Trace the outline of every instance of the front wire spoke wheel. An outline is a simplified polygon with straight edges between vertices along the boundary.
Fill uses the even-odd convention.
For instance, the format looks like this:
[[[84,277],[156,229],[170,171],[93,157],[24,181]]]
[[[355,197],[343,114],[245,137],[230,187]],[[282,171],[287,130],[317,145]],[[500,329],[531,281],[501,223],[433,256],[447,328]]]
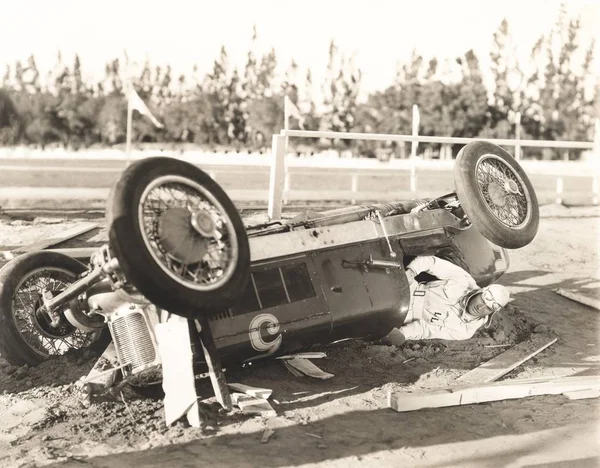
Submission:
[[[518,175],[500,158],[491,154],[486,154],[481,157],[477,164],[476,173],[479,191],[486,204],[488,209],[501,223],[510,228],[520,228],[528,222],[531,214],[528,208],[531,204],[525,185]]]
[[[173,175],[167,175],[156,179],[147,187],[141,197],[139,207],[139,218],[142,237],[150,253],[159,266],[173,279],[184,286],[197,290],[209,290],[217,288],[229,280],[236,266],[238,246],[232,222],[225,210],[214,196],[199,184],[184,177]]]

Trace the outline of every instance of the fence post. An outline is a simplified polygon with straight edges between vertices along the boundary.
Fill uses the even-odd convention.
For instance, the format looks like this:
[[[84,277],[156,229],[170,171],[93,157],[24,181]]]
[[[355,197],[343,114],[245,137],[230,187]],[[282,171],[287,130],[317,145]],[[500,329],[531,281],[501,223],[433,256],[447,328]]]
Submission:
[[[284,176],[283,198],[283,204],[287,204],[289,200],[289,195],[291,182],[291,178],[290,173],[287,166],[285,167]]]
[[[268,206],[268,217],[272,220],[277,220],[281,219],[282,203],[282,195],[284,183],[285,165],[285,143],[286,137],[281,135],[275,134],[272,140],[272,161],[270,175],[269,195]]]
[[[558,204],[562,204],[563,183],[563,181],[562,177],[558,177],[556,183],[556,196],[555,203]]]
[[[358,190],[358,174],[352,174],[351,185],[351,190],[353,194],[357,192]],[[352,198],[351,203],[352,205],[356,204],[356,199],[354,198]]]
[[[412,136],[416,138],[411,142],[411,158],[417,158],[418,138],[417,140],[420,123],[420,115],[418,106],[415,103],[412,108]]]
[[[413,160],[411,165],[410,180],[410,189],[413,194],[416,194],[417,190],[416,166],[416,160]]]
[[[411,157],[410,188],[412,193],[415,194],[417,189],[416,184],[416,162],[417,158],[418,138],[418,132],[420,124],[420,115],[418,106],[415,103],[412,108],[412,136],[416,138],[411,143]]]

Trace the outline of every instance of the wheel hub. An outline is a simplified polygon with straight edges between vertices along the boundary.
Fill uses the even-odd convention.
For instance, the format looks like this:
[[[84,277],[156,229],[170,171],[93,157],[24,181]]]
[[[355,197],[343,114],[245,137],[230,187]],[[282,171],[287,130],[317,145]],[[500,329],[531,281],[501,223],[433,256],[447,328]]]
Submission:
[[[188,264],[192,264],[200,262],[207,252],[207,244],[205,238],[193,224],[193,214],[188,209],[177,207],[175,208],[170,208],[160,214],[158,225],[158,239],[162,247],[168,255],[173,257],[182,263]],[[207,225],[206,221],[202,218],[198,224],[203,227]]]
[[[50,317],[42,309],[43,301],[41,297],[34,303],[35,311],[33,317],[33,322],[36,329],[44,336],[55,339],[63,338],[71,334],[75,330],[74,326],[66,321],[62,315],[57,326],[52,326]]]
[[[506,203],[506,194],[504,190],[501,185],[495,182],[491,182],[488,186],[488,191],[491,201],[497,206],[503,207]]]
[[[214,237],[214,233],[216,229],[215,223],[209,213],[203,210],[192,212],[191,219],[191,223],[194,229],[200,234],[205,237]]]
[[[511,194],[520,194],[519,188],[517,183],[513,180],[507,180],[505,186],[506,191]]]

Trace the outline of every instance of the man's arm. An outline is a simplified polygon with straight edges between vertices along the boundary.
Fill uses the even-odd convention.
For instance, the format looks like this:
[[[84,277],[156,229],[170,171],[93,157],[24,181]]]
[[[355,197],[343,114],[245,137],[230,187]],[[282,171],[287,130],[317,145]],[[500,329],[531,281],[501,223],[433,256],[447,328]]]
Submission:
[[[408,340],[434,339],[453,340],[465,340],[471,338],[474,334],[478,327],[474,327],[460,326],[456,328],[452,328],[444,327],[420,320],[415,320],[399,328],[399,330],[404,336]]]
[[[440,279],[451,279],[456,281],[472,283],[474,281],[470,274],[456,265],[446,260],[433,256],[418,256],[407,266],[407,270],[411,270],[415,276],[422,272],[426,272]]]

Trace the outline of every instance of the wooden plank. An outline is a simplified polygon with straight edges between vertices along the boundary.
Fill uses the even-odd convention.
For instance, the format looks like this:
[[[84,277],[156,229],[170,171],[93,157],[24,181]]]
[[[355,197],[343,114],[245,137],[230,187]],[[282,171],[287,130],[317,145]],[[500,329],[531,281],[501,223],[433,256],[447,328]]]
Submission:
[[[90,258],[93,253],[100,249],[100,247],[83,247],[81,248],[73,248],[51,249],[46,249],[49,251],[60,253],[74,258],[80,260],[86,260]]]
[[[267,399],[271,396],[273,390],[269,389],[253,387],[246,385],[238,383],[229,383],[228,386],[232,389],[238,392],[244,393],[251,396]]]
[[[97,223],[93,223],[85,222],[87,223],[82,223],[72,228],[62,232],[60,235],[54,237],[50,237],[38,242],[16,248],[10,251],[9,254],[13,257],[22,254],[45,249],[52,246],[66,241],[72,238],[86,233],[98,227]],[[7,252],[5,252],[5,258],[9,259],[7,256]]]
[[[232,409],[232,402],[223,370],[221,366],[217,350],[209,323],[208,317],[203,316],[196,321],[196,326],[200,335],[200,342],[202,346],[206,363],[209,371],[209,374],[217,400],[223,408],[229,411]]]
[[[266,428],[263,433],[262,437],[261,438],[261,443],[267,443],[270,438],[274,433],[275,432],[274,430],[270,428]]]
[[[322,352],[302,352],[304,353],[299,353],[291,355],[286,355],[277,357],[276,359],[291,359],[296,358],[313,359],[324,358],[326,357],[326,353]]]
[[[472,384],[492,382],[506,374],[556,342],[557,338],[551,339],[548,337],[544,336],[540,338],[536,337],[518,344],[512,348],[479,366],[456,379],[456,381],[465,384]],[[536,350],[531,351],[532,347]]]
[[[562,296],[570,299],[598,310],[600,310],[600,299],[592,297],[585,295],[580,291],[574,290],[569,290],[561,288],[558,288],[553,291]]]
[[[576,400],[585,399],[596,398],[600,397],[600,389],[585,389],[583,390],[571,391],[567,392],[563,392],[564,396],[571,400]]]
[[[295,358],[283,360],[284,364],[303,374],[314,378],[323,379],[328,379],[334,377],[334,374],[329,373],[325,372],[319,368],[310,361],[306,359],[302,358],[295,357]]]
[[[388,391],[388,406],[399,412],[413,411],[426,408],[434,408],[465,405],[494,401],[498,401],[544,395],[553,395],[582,390],[595,389],[600,389],[600,376],[589,376],[585,377],[566,377],[534,383],[528,382],[524,383],[517,380],[491,383],[486,385],[478,385],[422,391],[418,393],[405,393]]]
[[[193,358],[191,346],[189,327],[187,320],[182,317],[172,315],[167,322],[156,324],[155,330],[162,366],[163,381],[162,385],[165,393],[164,406],[166,425],[170,425],[185,415],[192,427],[200,427],[201,423],[193,367]]]

